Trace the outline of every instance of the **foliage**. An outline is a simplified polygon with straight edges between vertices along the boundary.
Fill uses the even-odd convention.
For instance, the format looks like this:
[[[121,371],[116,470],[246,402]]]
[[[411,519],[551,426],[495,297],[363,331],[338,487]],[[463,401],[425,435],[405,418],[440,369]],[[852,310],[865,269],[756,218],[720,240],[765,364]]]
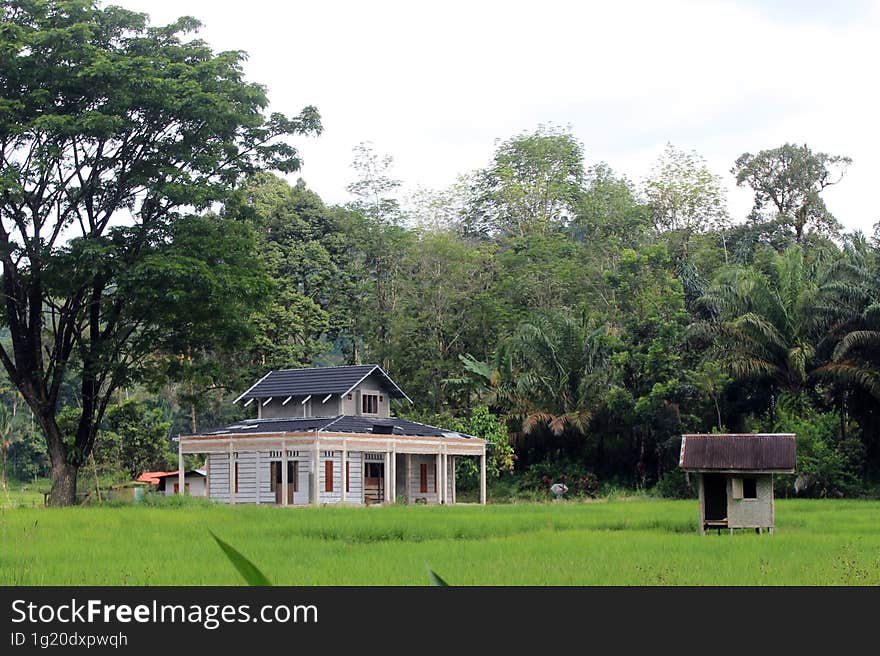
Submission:
[[[583,463],[564,457],[554,457],[531,465],[518,480],[518,485],[521,490],[539,490],[544,492],[550,497],[550,487],[556,483],[563,483],[569,487],[565,497],[573,497],[594,496],[599,488],[599,481],[593,472],[586,468]]]
[[[146,16],[115,7],[100,8],[95,2],[6,2],[0,12],[3,28],[0,37],[0,176],[5,191],[0,199],[3,287],[7,300],[2,320],[11,333],[14,350],[0,349],[0,358],[9,376],[24,397],[44,433],[53,466],[53,504],[73,503],[77,471],[93,448],[97,431],[114,390],[137,379],[148,356],[176,333],[157,321],[168,316],[218,317],[230,309],[228,301],[213,309],[210,300],[247,302],[234,285],[193,306],[166,309],[189,298],[179,286],[145,310],[138,292],[146,290],[132,274],[147,267],[147,259],[160,253],[173,235],[182,236],[176,223],[191,209],[203,210],[222,198],[245,176],[260,168],[290,172],[299,168],[298,152],[283,139],[290,135],[320,133],[318,112],[311,106],[292,119],[281,114],[263,115],[268,102],[263,87],[243,80],[242,52],[215,53],[202,41],[188,37],[200,24],[188,17],[164,27],[148,26]],[[66,375],[78,376],[80,416],[72,444],[66,444],[54,416]],[[190,261],[179,271],[195,289],[211,282],[210,269],[221,261],[207,256],[202,267],[190,267],[202,252],[188,248]],[[152,259],[154,272],[164,260]]]
[[[110,407],[106,415],[104,426],[101,432],[95,454],[96,461],[105,468],[125,471],[132,480],[145,471],[169,471],[176,462],[177,454],[173,451],[169,436],[170,423],[163,420],[162,410],[158,408],[149,409],[144,402],[129,400]]]

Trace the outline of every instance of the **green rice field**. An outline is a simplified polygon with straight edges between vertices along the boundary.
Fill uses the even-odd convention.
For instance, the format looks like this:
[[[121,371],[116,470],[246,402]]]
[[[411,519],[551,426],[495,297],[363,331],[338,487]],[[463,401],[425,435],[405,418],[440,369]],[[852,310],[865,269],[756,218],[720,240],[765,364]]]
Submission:
[[[193,500],[160,505],[110,506],[58,509],[25,506],[0,510],[0,585],[237,585],[243,582],[211,537],[209,530],[246,555],[277,585],[426,585],[428,565],[453,585],[880,585],[880,502],[849,500],[777,500],[777,532],[760,536],[750,531],[699,536],[696,501],[629,500],[445,507],[289,508],[214,505]]]

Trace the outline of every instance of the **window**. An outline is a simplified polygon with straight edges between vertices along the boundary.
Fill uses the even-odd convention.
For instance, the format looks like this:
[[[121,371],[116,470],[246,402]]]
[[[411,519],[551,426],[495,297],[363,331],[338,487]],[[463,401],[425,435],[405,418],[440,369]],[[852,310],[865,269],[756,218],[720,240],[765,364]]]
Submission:
[[[237,494],[239,493],[239,463],[236,461],[234,464],[234,493]]]
[[[754,477],[746,477],[742,479],[742,498],[747,499],[757,499],[757,479]]]
[[[346,462],[345,471],[346,478],[345,485],[345,491],[350,493],[350,462]]]
[[[325,460],[325,492],[333,492],[333,460]]]
[[[420,493],[428,493],[428,487],[427,464],[423,463],[420,466],[420,475],[419,479],[420,483]]]
[[[375,394],[362,394],[362,414],[378,414],[378,404],[379,396]]]
[[[270,462],[270,490],[273,492],[283,487],[282,472],[282,462]],[[299,492],[299,472],[298,461],[288,461],[288,485],[292,487],[293,492]]]

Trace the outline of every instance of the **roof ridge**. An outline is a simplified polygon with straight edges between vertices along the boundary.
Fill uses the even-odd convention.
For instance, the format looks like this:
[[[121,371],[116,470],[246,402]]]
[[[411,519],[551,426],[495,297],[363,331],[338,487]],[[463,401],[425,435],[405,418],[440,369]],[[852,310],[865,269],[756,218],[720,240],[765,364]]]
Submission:
[[[379,365],[371,364],[361,364],[359,365],[341,365],[323,366],[301,367],[297,368],[277,369],[270,370],[270,373],[276,373],[300,371],[310,371],[326,369],[336,369],[360,367],[374,367]]]

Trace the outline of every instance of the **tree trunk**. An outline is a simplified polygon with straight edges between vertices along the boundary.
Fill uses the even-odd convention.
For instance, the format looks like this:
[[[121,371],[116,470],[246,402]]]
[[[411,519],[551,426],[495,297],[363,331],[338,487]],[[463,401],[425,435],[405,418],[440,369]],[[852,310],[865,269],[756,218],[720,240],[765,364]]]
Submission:
[[[48,505],[53,506],[67,506],[74,505],[76,501],[77,476],[79,467],[64,461],[63,462],[52,462],[52,486],[48,500]]]

